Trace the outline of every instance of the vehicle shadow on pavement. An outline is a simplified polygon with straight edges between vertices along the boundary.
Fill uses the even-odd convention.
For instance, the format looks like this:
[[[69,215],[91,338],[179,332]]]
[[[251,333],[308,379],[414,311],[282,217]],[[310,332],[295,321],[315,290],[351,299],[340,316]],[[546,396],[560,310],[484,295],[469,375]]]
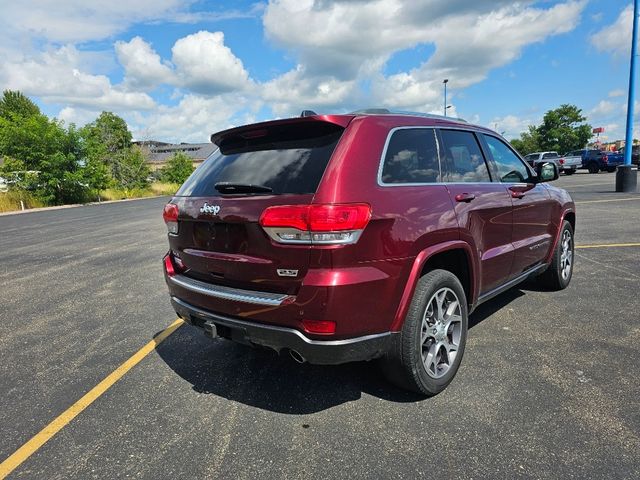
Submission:
[[[360,362],[335,366],[320,366],[297,363],[284,353],[280,356],[271,350],[247,347],[222,339],[211,340],[196,328],[185,325],[157,347],[157,352],[171,369],[192,385],[193,390],[203,394],[212,394],[258,408],[280,413],[295,414],[311,414],[361,398],[363,392],[382,399],[394,402],[418,402],[424,398],[402,390],[387,382],[375,362]]]
[[[198,329],[185,324],[156,348],[158,354],[173,371],[192,385],[194,391],[204,394],[211,394],[269,411],[298,415],[316,413],[342,404],[360,399],[363,392],[388,401],[404,403],[425,400],[421,396],[399,389],[386,380],[376,362],[359,362],[335,366],[320,366],[296,363],[285,352],[280,356],[268,349],[252,348],[221,339],[211,340]],[[469,329],[474,327],[525,293],[517,287],[479,306],[469,318]]]
[[[506,306],[518,298],[527,294],[524,291],[523,285],[513,288],[478,306],[469,317],[468,325],[469,329],[474,327]],[[530,289],[533,290],[535,287]]]

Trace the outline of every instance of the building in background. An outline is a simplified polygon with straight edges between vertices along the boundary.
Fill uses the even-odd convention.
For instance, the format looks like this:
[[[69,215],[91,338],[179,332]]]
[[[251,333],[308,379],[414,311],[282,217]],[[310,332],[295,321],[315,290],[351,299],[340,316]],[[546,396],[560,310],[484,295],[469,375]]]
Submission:
[[[137,141],[133,143],[141,147],[147,155],[149,165],[152,171],[160,170],[175,153],[181,152],[191,157],[193,166],[197,167],[217,149],[216,145],[212,143],[203,143],[193,144],[187,143],[173,144],[152,140],[146,140],[144,141]]]

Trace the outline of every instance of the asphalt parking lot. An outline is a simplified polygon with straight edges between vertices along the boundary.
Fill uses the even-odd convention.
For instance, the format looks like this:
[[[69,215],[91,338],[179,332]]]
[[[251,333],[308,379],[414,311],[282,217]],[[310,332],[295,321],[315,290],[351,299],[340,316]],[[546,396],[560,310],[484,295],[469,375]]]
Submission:
[[[577,204],[576,261],[572,284],[562,292],[544,292],[525,284],[481,306],[473,315],[464,362],[454,382],[440,396],[424,400],[388,385],[370,362],[333,367],[300,366],[288,358],[218,340],[213,342],[188,326],[180,326],[137,364],[127,360],[177,318],[169,303],[160,263],[167,244],[160,210],[167,199],[160,198],[0,217],[0,392],[0,461],[12,458],[10,478],[46,479],[137,478],[161,479],[230,478],[640,478],[640,194],[613,193],[615,174],[577,174],[555,182],[571,192]],[[102,385],[105,393],[89,400],[84,410],[66,413],[56,428],[43,429],[122,365],[130,368]],[[0,479],[8,472],[6,462],[0,466]]]

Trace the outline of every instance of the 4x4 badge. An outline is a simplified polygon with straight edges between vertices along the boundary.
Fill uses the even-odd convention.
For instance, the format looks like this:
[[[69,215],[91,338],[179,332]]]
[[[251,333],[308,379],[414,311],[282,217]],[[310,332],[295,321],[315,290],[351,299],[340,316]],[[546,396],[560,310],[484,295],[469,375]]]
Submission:
[[[200,209],[200,213],[218,215],[221,209],[221,207],[217,205],[209,205],[209,204],[205,202],[203,206]]]

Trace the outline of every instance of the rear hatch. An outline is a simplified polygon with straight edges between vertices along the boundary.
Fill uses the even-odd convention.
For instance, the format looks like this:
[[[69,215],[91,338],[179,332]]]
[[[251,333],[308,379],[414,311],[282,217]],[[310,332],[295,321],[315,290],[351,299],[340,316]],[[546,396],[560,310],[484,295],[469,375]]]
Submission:
[[[258,223],[262,214],[269,206],[310,204],[336,146],[350,118],[341,117],[319,117],[262,123],[234,129],[214,135],[212,139],[219,147],[188,179],[171,202],[179,207],[177,235],[169,235],[171,249],[182,261],[186,269],[183,274],[201,281],[237,288],[276,293],[296,294],[309,267],[310,246],[275,243]]]

